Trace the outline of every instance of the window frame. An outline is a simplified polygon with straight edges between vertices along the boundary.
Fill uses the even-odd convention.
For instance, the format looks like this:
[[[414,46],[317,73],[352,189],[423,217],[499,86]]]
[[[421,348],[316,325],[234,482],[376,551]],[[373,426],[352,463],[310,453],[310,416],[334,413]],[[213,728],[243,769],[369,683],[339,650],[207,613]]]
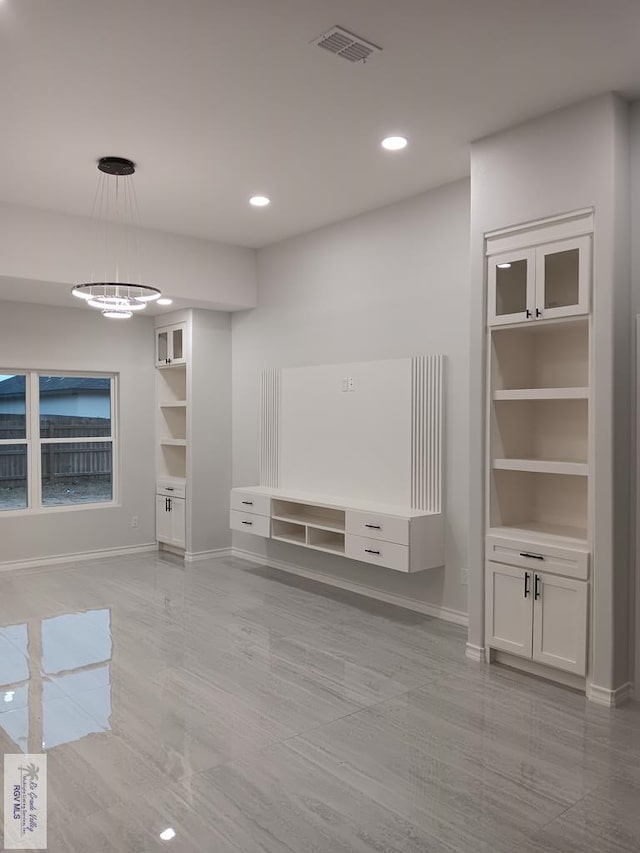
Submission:
[[[52,513],[114,507],[120,505],[120,490],[119,413],[118,409],[119,389],[119,374],[108,371],[77,371],[48,369],[8,368],[0,367],[0,374],[7,375],[25,376],[25,439],[0,439],[0,446],[13,445],[27,445],[27,506],[0,510],[0,518],[29,514],[36,515]],[[52,376],[82,378],[106,378],[110,380],[111,431],[109,436],[42,438],[40,434],[40,391],[39,382],[41,376]],[[111,500],[105,501],[47,505],[42,503],[42,447],[49,444],[94,443],[111,443]]]

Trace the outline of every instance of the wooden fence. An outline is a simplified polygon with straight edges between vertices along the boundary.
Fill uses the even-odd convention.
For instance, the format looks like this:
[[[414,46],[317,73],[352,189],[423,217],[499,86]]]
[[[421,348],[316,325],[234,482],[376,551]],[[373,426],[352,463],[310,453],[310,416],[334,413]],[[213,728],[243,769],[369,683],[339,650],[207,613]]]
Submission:
[[[67,443],[55,444],[43,443],[41,461],[43,479],[47,481],[64,477],[87,477],[110,474],[112,470],[112,441],[100,441],[100,437],[110,434],[110,425],[100,418],[79,418],[71,416],[48,416],[41,419],[41,437],[46,438],[67,438],[72,439]],[[0,445],[0,482],[25,480],[27,474],[26,445]],[[24,438],[24,420],[14,415],[0,414],[0,439]],[[74,442],[73,438],[89,435],[96,437],[91,443]]]

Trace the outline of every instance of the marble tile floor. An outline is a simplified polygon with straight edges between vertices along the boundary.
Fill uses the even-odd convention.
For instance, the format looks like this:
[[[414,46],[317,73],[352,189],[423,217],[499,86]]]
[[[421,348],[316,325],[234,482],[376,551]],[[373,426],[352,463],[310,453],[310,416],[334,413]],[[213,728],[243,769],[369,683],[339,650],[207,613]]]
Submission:
[[[48,754],[49,853],[144,853],[163,850],[190,853],[368,853],[379,851],[430,853],[620,853],[640,850],[640,706],[632,704],[612,712],[590,705],[579,694],[499,667],[481,666],[464,660],[464,629],[230,557],[185,566],[170,556],[148,554],[0,574],[0,747],[3,754],[28,751]]]

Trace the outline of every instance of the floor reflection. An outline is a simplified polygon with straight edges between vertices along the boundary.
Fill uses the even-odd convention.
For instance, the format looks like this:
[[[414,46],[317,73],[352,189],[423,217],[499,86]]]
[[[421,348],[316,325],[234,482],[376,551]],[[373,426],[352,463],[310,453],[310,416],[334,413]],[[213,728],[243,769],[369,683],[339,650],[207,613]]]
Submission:
[[[0,726],[15,745],[17,751],[37,753],[67,743],[77,741],[94,733],[109,731],[112,708],[111,697],[111,676],[112,642],[110,609],[96,609],[0,627]]]

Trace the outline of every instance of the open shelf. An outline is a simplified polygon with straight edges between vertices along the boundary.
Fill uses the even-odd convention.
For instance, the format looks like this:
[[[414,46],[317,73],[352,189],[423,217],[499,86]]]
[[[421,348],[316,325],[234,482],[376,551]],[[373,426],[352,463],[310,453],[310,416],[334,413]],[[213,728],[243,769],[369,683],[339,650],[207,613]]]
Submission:
[[[544,389],[583,389],[589,386],[589,320],[581,319],[569,322],[525,325],[501,329],[493,328],[491,335],[491,372],[493,393],[505,390]]]
[[[309,526],[307,529],[307,546],[335,554],[344,555],[345,551],[345,538],[344,533],[335,532],[322,528],[318,528]]]
[[[493,393],[493,400],[498,401],[552,400],[569,399],[588,399],[589,395],[589,391],[588,387],[563,387],[559,388],[528,388],[495,390]]]
[[[588,476],[588,464],[584,461],[539,459],[535,458],[495,458],[492,464],[494,469],[553,474],[559,474],[577,476]]]
[[[178,407],[173,406],[166,408],[161,408],[159,414],[159,424],[160,442],[165,443],[175,441],[186,442],[186,407]]]
[[[186,408],[187,404],[187,400],[166,401],[162,400],[158,404],[161,409],[168,408]]]
[[[345,528],[345,511],[326,508],[288,501],[280,500],[273,500],[272,505],[272,518],[276,520],[308,525],[328,531],[344,532]]]
[[[273,519],[272,524],[272,531],[271,538],[302,545],[306,544],[306,529],[304,525],[296,524],[280,520]]]
[[[175,367],[168,367],[156,372],[157,398],[167,404],[176,403],[185,403],[187,396],[186,365],[180,365]]]
[[[160,438],[159,441],[160,445],[167,446],[186,447],[186,439],[182,438]]]
[[[491,426],[490,445],[494,468],[564,474],[587,475],[588,445],[588,401],[582,398],[542,399],[535,398],[520,400],[494,400],[491,410]]]
[[[489,528],[488,534],[492,536],[505,536],[525,539],[533,543],[555,544],[560,547],[573,547],[586,548],[588,545],[586,528],[549,523],[543,523],[531,521],[512,526],[505,525],[498,527]]]
[[[588,477],[554,473],[497,469],[490,471],[490,489],[491,493],[489,527],[534,532],[542,536],[564,536],[586,541],[588,522]]]
[[[186,479],[186,442],[181,445],[161,443],[159,453],[157,458],[158,462],[158,475],[164,477],[170,477],[182,479]]]

